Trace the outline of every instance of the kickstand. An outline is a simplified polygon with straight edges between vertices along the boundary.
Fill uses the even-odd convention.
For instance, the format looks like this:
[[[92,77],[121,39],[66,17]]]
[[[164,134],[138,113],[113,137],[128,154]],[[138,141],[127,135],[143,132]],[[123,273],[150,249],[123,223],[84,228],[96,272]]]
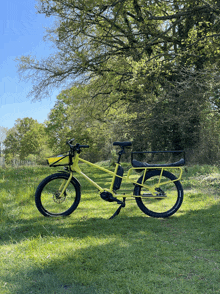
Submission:
[[[120,213],[122,207],[125,207],[125,199],[127,198],[123,197],[123,202],[116,211],[109,219],[112,219]]]

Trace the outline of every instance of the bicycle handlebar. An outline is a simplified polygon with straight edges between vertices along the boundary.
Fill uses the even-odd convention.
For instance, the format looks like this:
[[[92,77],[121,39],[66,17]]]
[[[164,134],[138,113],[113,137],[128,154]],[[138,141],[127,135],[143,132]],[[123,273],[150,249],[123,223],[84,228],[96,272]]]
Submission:
[[[89,148],[89,145],[81,145],[77,143],[78,144],[74,145],[70,144],[74,141],[74,138],[68,141],[66,141],[66,145],[67,143],[71,149],[76,151],[80,151],[80,148]]]
[[[79,148],[89,148],[89,145],[79,145]]]

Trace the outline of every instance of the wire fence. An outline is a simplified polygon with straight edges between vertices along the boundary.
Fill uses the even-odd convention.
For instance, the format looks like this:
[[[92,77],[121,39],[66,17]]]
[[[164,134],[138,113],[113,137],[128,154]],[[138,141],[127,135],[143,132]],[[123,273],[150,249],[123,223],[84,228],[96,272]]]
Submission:
[[[32,161],[24,160],[20,160],[16,158],[13,158],[10,163],[11,166],[24,166],[22,165],[29,166],[36,165],[36,162]],[[0,167],[4,167],[6,164],[4,157],[0,157]]]

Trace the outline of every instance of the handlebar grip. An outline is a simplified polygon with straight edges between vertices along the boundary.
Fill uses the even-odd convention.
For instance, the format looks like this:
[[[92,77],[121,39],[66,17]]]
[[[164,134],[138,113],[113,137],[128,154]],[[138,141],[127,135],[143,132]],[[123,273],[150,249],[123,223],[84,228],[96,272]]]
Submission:
[[[89,145],[83,145],[77,144],[74,146],[71,144],[74,139],[73,139],[66,141],[66,145],[67,143],[71,149],[79,150],[81,148],[89,148]]]

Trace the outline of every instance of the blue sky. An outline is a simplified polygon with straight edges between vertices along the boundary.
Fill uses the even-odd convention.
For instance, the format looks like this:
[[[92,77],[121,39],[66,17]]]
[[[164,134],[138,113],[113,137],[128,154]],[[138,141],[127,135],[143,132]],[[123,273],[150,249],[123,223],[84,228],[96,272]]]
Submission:
[[[36,55],[38,59],[48,56],[52,51],[51,44],[44,42],[43,37],[45,33],[45,27],[49,27],[53,23],[52,19],[47,18],[43,15],[37,14],[35,7],[38,1],[32,0],[9,0],[1,2],[0,8],[0,126],[10,128],[14,126],[15,120],[19,118],[31,117],[38,120],[38,122],[43,123],[47,118],[47,116],[55,104],[56,96],[60,93],[56,89],[51,95],[51,96],[39,102],[33,102],[27,96],[32,87],[31,82],[21,82],[20,83],[16,65],[15,58],[24,55]]]

